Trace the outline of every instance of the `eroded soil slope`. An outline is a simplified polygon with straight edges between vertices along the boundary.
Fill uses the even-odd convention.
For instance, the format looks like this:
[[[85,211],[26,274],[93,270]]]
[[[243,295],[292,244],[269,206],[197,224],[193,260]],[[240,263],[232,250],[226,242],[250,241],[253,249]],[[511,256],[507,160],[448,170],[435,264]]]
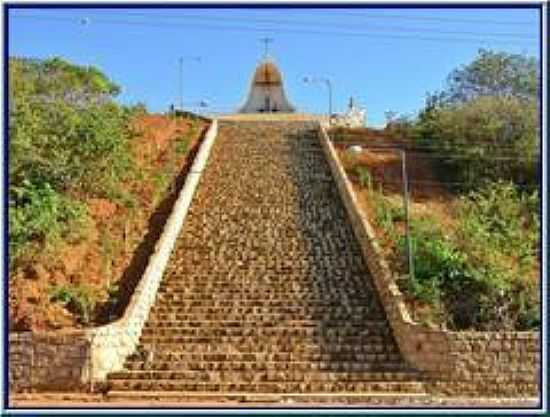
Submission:
[[[63,241],[37,248],[10,277],[9,298],[10,330],[41,330],[85,326],[106,322],[120,316],[146,264],[148,256],[170,211],[178,187],[182,185],[185,175],[207,126],[207,122],[198,119],[178,118],[152,114],[138,117],[132,122],[130,127],[134,135],[132,142],[132,152],[139,175],[134,180],[122,185],[123,193],[105,198],[100,198],[83,195],[75,197],[86,204],[88,214],[85,221],[70,242]]]

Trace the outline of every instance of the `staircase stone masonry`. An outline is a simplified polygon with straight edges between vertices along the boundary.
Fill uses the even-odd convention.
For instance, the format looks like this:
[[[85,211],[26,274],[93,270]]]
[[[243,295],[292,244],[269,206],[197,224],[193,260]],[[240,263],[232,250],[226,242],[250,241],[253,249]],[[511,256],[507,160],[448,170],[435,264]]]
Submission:
[[[156,299],[141,335],[137,351],[128,357],[123,370],[108,374],[111,397],[142,397],[156,393],[175,394],[182,398],[204,395],[235,396],[282,396],[290,394],[362,397],[380,397],[424,396],[423,375],[406,364],[397,347],[321,147],[317,122],[302,121],[241,122],[221,121],[216,141],[160,285]]]

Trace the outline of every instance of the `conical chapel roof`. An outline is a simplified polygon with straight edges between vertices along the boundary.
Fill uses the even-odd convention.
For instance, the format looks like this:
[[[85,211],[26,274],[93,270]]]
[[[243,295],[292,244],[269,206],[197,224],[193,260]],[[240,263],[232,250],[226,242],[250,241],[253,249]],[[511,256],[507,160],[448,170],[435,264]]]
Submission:
[[[278,84],[278,85],[282,84],[282,76],[280,71],[273,60],[266,58],[260,62],[255,71],[253,81],[254,85]]]

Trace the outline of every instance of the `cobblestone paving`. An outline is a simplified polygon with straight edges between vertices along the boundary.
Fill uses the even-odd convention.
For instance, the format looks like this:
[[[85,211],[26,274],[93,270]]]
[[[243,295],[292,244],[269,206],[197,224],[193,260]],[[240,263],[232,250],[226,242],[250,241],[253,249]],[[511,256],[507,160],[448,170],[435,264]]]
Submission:
[[[142,334],[138,351],[128,359],[124,371],[109,374],[110,392],[181,392],[182,396],[200,393],[342,393],[362,395],[390,394],[412,396],[423,395],[421,376],[404,363],[395,344],[354,237],[312,124],[305,122],[225,122],[220,122],[220,131],[159,290],[158,296]]]

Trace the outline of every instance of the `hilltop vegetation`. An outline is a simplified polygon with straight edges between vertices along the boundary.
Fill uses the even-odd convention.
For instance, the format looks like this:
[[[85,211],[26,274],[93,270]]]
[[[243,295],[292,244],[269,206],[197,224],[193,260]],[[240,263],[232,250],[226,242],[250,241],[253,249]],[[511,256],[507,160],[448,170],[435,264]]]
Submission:
[[[118,287],[124,271],[132,262],[132,254],[147,231],[147,219],[171,190],[170,186],[204,127],[200,121],[148,116],[143,105],[123,106],[114,101],[121,88],[97,68],[75,65],[59,58],[43,60],[20,58],[11,58],[9,62],[9,215],[10,325],[15,329],[52,328],[93,323],[109,312],[108,305],[116,305],[127,289]],[[150,131],[156,127],[162,132]]]
[[[133,110],[119,106],[112,99],[120,88],[96,69],[76,66],[58,58],[44,61],[21,59],[10,59],[10,168],[10,265],[15,266],[30,242],[38,240],[49,241],[53,236],[62,237],[78,226],[71,223],[85,220],[85,208],[73,197],[85,193],[99,197],[107,197],[116,193],[121,180],[129,176],[132,163],[128,147],[130,135],[127,125]]]
[[[409,275],[401,193],[400,158],[394,155],[383,167],[384,175],[379,174],[380,164],[370,152],[363,160],[345,152],[341,155],[348,172],[365,194],[364,203],[376,227],[399,283],[417,320],[453,329],[498,330],[507,329],[528,330],[540,326],[539,269],[540,265],[539,132],[537,85],[538,76],[536,60],[521,56],[482,50],[473,62],[450,73],[447,89],[429,96],[425,107],[416,118],[405,117],[393,118],[383,133],[387,142],[405,143],[408,148],[409,179],[412,188],[411,235],[414,258],[414,275]],[[345,132],[339,131],[335,137],[345,138]]]
[[[481,49],[472,63],[455,70],[448,76],[448,84],[445,90],[428,94],[425,106],[416,118],[401,117],[389,122],[389,130],[412,139],[420,146],[426,147],[439,156],[439,172],[448,181],[463,182],[464,189],[474,189],[489,182],[503,179],[510,180],[519,186],[536,186],[539,182],[537,158],[540,153],[538,103],[538,64],[534,58]]]

